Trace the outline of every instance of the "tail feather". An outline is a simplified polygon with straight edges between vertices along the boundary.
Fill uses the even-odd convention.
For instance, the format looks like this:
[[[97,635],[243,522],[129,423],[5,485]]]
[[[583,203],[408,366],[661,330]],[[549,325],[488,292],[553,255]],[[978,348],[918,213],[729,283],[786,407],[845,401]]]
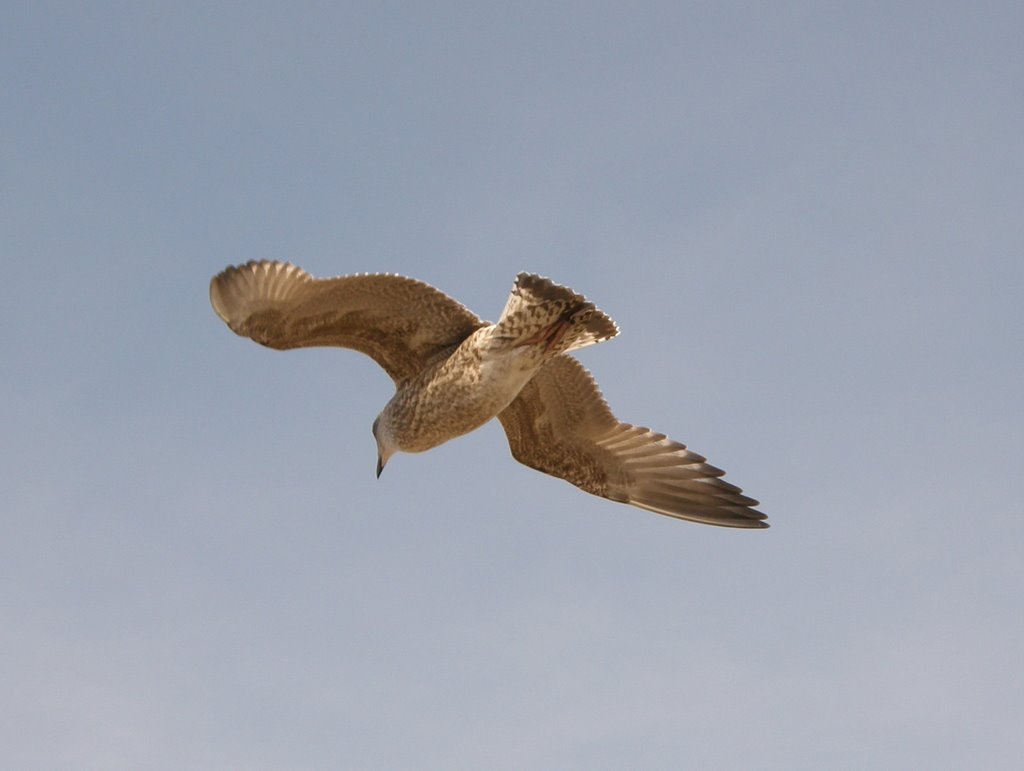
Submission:
[[[497,325],[496,333],[516,345],[544,343],[546,353],[564,353],[604,341],[618,335],[618,329],[613,320],[597,308],[583,296],[546,278],[522,272],[518,277]]]

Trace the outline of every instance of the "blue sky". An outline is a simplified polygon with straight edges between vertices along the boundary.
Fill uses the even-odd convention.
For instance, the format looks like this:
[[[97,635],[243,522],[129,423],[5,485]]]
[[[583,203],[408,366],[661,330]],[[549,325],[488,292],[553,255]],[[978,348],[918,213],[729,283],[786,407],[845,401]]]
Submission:
[[[1015,768],[1024,751],[1021,477],[1024,395],[1020,294],[1024,281],[1024,13],[1018,3],[519,3],[183,4],[6,4],[0,70],[6,108],[0,118],[0,246],[4,260],[0,581],[0,766],[16,768],[492,768]],[[390,271],[426,280],[493,320],[519,270],[537,271],[584,293],[620,324],[620,338],[580,353],[618,415],[684,440],[760,501],[774,527],[752,533],[691,525],[595,498],[514,463],[496,423],[424,455],[396,457],[377,481],[371,421],[392,393],[390,379],[365,356],[341,350],[269,351],[231,334],[208,307],[208,278],[228,264],[263,258],[292,260],[316,275]]]

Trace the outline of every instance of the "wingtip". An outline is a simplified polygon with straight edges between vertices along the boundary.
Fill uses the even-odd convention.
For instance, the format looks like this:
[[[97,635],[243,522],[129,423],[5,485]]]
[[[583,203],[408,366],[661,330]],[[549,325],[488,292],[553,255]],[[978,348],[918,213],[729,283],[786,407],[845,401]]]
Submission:
[[[223,273],[221,272],[212,277],[209,284],[209,297],[211,305],[217,316],[226,323],[228,319],[225,314],[223,301],[220,291],[219,280]]]
[[[243,264],[229,266],[211,278],[209,292],[211,305],[219,317],[229,325],[243,316],[271,304],[286,300],[304,285],[314,279],[305,270],[289,262],[262,260],[251,260]]]
[[[716,511],[712,509],[705,513],[701,513],[697,511],[682,511],[677,507],[652,504],[630,499],[627,503],[654,513],[685,521],[706,525],[735,529],[767,529],[771,525],[766,521],[766,515],[753,509],[747,509],[740,512],[732,512],[726,513],[721,509]]]

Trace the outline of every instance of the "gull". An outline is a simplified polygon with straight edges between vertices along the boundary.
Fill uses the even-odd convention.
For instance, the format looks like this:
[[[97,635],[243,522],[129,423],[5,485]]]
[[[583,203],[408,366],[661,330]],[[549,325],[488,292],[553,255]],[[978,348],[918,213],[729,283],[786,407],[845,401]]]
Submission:
[[[422,281],[391,274],[363,274],[317,279],[295,265],[274,261],[252,261],[225,269],[210,281],[210,299],[215,312],[234,332],[275,350],[330,345],[352,349],[371,356],[394,380],[396,391],[372,424],[377,448],[377,477],[395,452],[420,453],[467,433],[496,417],[504,428],[513,457],[522,464],[567,481],[588,493],[679,519],[727,527],[765,528],[765,515],[753,508],[759,503],[720,477],[725,473],[682,444],[649,429],[617,420],[590,373],[569,353],[617,336],[617,325],[583,296],[542,276],[520,272],[497,324],[486,322],[451,297]]]

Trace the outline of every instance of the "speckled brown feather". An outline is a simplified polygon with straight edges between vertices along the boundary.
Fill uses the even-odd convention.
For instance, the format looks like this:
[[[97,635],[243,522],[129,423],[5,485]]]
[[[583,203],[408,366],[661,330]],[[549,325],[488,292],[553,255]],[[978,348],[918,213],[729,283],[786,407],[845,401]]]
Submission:
[[[611,319],[583,296],[544,277],[520,272],[493,335],[514,345],[540,344],[547,355],[569,352],[613,338],[618,334],[618,328]]]
[[[619,422],[612,413],[589,372],[575,359],[562,355],[545,364],[508,407],[498,416],[505,430],[513,456],[527,466],[565,480],[592,494],[682,519],[722,526],[749,528],[767,528],[764,515],[752,508],[758,502],[742,494],[741,489],[718,478],[725,474],[682,445],[648,429]]]
[[[285,349],[315,346],[339,346],[356,350],[371,356],[397,382],[413,376],[434,362],[444,358],[484,322],[458,302],[424,282],[391,274],[369,274],[317,279],[295,266],[282,262],[255,261],[226,269],[211,280],[210,299],[217,314],[236,332],[270,348]]]

